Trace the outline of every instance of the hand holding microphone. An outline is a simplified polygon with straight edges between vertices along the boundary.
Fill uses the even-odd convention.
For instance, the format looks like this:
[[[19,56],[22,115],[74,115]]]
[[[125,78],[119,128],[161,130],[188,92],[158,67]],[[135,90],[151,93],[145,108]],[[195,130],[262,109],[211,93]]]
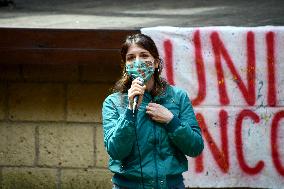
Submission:
[[[129,108],[130,109],[134,112],[139,106],[141,104],[146,87],[146,85],[144,85],[144,80],[142,78],[138,77],[132,81],[132,84],[129,90],[128,90]]]

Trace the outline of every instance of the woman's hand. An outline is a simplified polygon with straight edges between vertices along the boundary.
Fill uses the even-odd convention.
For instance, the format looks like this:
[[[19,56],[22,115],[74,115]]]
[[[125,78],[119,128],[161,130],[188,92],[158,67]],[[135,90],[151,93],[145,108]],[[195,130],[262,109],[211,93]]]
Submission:
[[[146,108],[146,114],[148,114],[152,120],[156,121],[160,123],[168,123],[172,120],[173,116],[173,115],[168,109],[163,106],[159,104],[153,103],[149,103],[147,107]]]
[[[129,90],[128,91],[129,109],[133,110],[132,109],[133,107],[134,97],[137,95],[139,95],[139,99],[137,105],[137,107],[139,107],[143,99],[143,95],[145,91],[146,87],[146,85],[142,85],[142,82],[137,79],[136,77],[136,79],[132,81],[132,84]]]

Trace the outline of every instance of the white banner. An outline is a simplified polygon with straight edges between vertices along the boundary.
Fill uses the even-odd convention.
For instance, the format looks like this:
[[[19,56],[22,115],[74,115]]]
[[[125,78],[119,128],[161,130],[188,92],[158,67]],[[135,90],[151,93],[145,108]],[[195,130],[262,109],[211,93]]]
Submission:
[[[189,158],[189,171],[184,174],[186,187],[246,187],[269,188],[284,188],[284,27],[274,27],[270,26],[248,28],[240,27],[215,27],[187,28],[165,27],[143,28],[141,32],[151,37],[155,42],[164,61],[164,75],[168,82],[187,90],[193,104],[202,132],[205,143],[205,151],[196,159]]]

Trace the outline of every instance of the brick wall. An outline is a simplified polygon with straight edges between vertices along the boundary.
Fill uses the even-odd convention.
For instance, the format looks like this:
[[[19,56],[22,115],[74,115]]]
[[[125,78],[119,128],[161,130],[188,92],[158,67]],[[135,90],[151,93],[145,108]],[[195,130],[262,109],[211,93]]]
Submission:
[[[104,66],[97,63],[92,65],[26,65],[0,65],[0,189],[11,189],[54,188],[58,189],[103,188],[111,188],[111,174],[107,168],[108,157],[103,146],[103,134],[101,122],[101,105],[109,90],[120,74],[120,66],[113,67]]]

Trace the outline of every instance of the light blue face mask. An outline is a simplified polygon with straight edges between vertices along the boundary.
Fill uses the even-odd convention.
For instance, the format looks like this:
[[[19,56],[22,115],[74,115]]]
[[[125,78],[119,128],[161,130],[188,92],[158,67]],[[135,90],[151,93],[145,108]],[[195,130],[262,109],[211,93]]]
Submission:
[[[151,76],[153,75],[155,70],[154,63],[150,61],[145,61],[145,62],[140,60],[136,60],[130,64],[126,64],[126,72],[131,78],[135,79],[139,77],[143,79],[145,83],[150,80]]]

